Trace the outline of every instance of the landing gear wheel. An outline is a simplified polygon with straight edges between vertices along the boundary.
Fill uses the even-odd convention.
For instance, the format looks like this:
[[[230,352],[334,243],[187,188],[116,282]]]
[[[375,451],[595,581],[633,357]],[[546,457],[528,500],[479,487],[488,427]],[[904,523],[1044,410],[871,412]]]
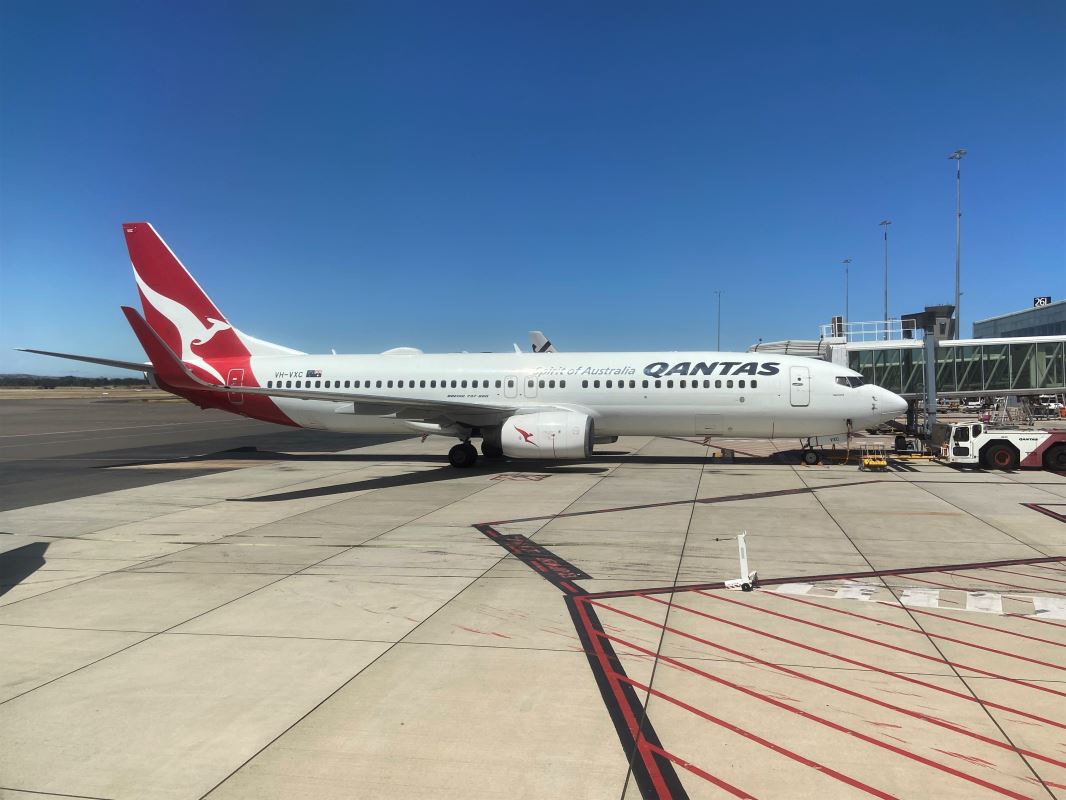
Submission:
[[[490,459],[498,459],[503,457],[504,455],[502,447],[484,442],[482,444],[481,450],[484,457]]]
[[[1012,470],[1018,468],[1018,456],[1016,451],[1008,445],[1004,444],[992,444],[982,453],[984,462],[989,468],[1007,470]]]
[[[810,466],[817,465],[820,461],[820,456],[815,450],[805,450],[802,457],[803,463]]]
[[[1044,465],[1046,469],[1057,471],[1066,471],[1066,445],[1056,445],[1048,450],[1044,456]]]
[[[476,448],[468,442],[465,442],[452,447],[449,452],[449,461],[452,466],[458,468],[465,468],[472,467],[476,462],[478,455]]]

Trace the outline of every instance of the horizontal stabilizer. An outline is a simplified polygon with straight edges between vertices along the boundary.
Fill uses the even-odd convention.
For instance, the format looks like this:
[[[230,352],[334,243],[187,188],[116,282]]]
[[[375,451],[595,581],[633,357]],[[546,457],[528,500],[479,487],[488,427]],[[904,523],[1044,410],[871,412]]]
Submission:
[[[112,359],[48,351],[25,348],[15,348],[19,351],[79,361],[117,368],[143,372],[154,372],[153,364],[122,360]]]

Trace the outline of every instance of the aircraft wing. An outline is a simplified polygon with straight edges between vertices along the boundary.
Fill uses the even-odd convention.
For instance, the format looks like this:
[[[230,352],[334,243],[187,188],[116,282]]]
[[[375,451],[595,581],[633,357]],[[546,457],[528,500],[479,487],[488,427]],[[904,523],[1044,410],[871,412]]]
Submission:
[[[336,390],[272,388],[219,384],[203,380],[192,372],[147,323],[134,308],[123,307],[123,311],[156,368],[156,374],[164,381],[175,388],[310,400],[325,400],[352,404],[352,411],[346,412],[382,416],[394,416],[401,419],[436,421],[441,420],[467,422],[476,425],[494,423],[523,410],[524,404],[494,404],[442,399],[431,399],[360,393]],[[535,406],[536,411],[548,410],[549,406]]]
[[[25,348],[15,348],[19,351],[68,359],[118,368],[150,373],[156,371],[151,363],[144,363],[71,354]]]

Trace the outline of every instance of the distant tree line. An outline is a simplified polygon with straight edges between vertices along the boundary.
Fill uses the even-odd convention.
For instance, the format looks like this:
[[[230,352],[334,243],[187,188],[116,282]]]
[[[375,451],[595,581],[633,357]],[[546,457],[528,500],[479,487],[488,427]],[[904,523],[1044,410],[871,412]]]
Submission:
[[[44,376],[20,374],[16,375],[0,375],[0,387],[26,387],[35,388],[76,387],[102,388],[117,387],[143,387],[149,384],[142,378],[119,378],[99,377],[95,378],[71,376]]]

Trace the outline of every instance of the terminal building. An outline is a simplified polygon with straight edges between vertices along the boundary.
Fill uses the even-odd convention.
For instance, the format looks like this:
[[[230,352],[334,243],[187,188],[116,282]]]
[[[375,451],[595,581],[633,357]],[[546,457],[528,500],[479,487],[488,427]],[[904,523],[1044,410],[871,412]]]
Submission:
[[[973,327],[973,339],[1052,336],[1066,335],[1066,299],[1052,303],[1049,298],[1035,298],[1034,307],[974,322]]]

